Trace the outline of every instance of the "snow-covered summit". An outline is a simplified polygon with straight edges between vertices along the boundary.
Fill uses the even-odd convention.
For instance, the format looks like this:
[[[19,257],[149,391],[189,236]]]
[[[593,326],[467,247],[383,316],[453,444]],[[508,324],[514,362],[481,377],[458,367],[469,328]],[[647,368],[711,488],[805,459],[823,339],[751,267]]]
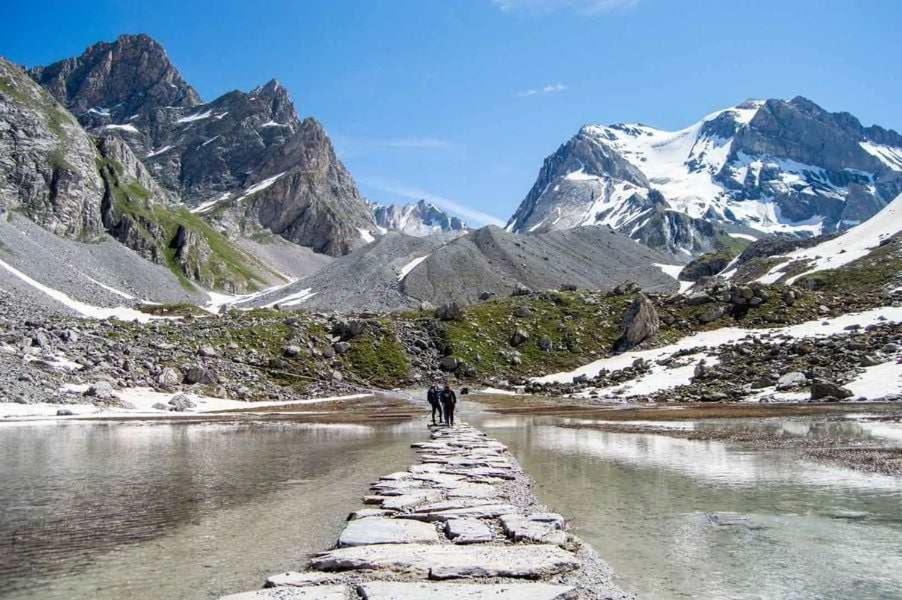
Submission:
[[[752,100],[712,113],[683,130],[667,131],[641,124],[587,125],[545,161],[536,183],[508,224],[508,230],[520,232],[558,229],[602,223],[672,253],[695,254],[709,249],[704,223],[715,224],[732,232],[761,235],[777,232],[814,235],[852,226],[870,217],[902,190],[902,137],[894,131],[863,126],[849,113],[830,113],[801,97],[790,100]]]
[[[399,231],[408,235],[419,237],[440,233],[465,233],[468,229],[466,225],[461,219],[450,215],[433,204],[421,199],[416,203],[405,205],[373,205],[373,214],[377,225],[386,230]]]

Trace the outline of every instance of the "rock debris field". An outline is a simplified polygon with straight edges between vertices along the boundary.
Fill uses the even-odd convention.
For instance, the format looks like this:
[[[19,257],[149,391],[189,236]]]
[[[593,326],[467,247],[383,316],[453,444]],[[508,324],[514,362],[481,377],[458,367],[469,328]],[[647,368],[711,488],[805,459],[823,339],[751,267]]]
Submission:
[[[531,482],[504,445],[468,425],[431,428],[431,440],[414,444],[420,460],[407,470],[384,475],[371,485],[371,493],[362,500],[367,506],[352,513],[334,548],[313,556],[306,571],[281,573],[268,578],[264,589],[225,596],[220,600],[400,600],[426,598],[433,600],[558,600],[619,599],[632,598],[613,585],[609,568],[588,545],[569,532],[565,518],[538,505],[530,490]]]

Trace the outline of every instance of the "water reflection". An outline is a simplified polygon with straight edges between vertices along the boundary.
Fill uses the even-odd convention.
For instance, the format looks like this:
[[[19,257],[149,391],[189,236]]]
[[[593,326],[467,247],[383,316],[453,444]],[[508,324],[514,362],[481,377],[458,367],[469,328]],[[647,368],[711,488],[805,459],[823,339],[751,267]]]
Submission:
[[[249,422],[238,424],[69,424],[0,428],[0,453],[5,458],[0,469],[0,507],[4,508],[0,524],[0,597],[7,598],[135,597],[158,598],[165,589],[169,598],[206,598],[218,591],[257,586],[265,572],[300,566],[304,549],[319,550],[332,544],[346,512],[356,508],[374,474],[406,465],[410,459],[409,441],[422,436],[422,424],[374,427],[364,426]]]
[[[496,436],[507,442],[536,481],[537,494],[545,503],[572,517],[577,532],[593,545],[621,577],[623,586],[649,598],[755,598],[838,598],[879,599],[902,597],[902,479],[868,474],[801,461],[794,452],[741,450],[720,442],[688,440],[649,434],[620,433],[555,426],[555,419],[485,419],[484,424]],[[781,427],[789,434],[823,436],[871,435],[873,431],[863,424],[820,422],[698,423],[702,427]]]

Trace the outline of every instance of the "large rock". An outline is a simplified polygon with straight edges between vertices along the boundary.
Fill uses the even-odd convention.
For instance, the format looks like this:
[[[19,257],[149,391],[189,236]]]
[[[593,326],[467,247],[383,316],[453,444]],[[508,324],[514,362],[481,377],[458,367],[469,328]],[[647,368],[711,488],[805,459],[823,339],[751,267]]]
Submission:
[[[660,328],[660,319],[654,306],[644,294],[639,294],[628,307],[623,320],[622,333],[615,345],[615,350],[620,352],[630,349],[655,336]]]
[[[380,517],[372,517],[350,521],[339,537],[338,543],[340,547],[380,544],[437,543],[438,535],[435,527],[427,523],[411,520],[403,520]]]
[[[852,396],[854,392],[831,382],[816,381],[811,384],[810,390],[811,400],[816,401],[828,399],[841,400]]]
[[[402,544],[398,545],[382,545],[341,548],[320,554],[311,560],[311,568],[326,571],[367,570],[385,571],[410,574],[437,579],[505,577],[534,579],[556,575],[578,568],[581,564],[573,554],[552,545],[475,546]]]
[[[508,584],[409,583],[399,582],[371,582],[360,585],[358,589],[365,600],[548,600],[563,600],[571,598],[574,591],[573,587],[540,583]]]

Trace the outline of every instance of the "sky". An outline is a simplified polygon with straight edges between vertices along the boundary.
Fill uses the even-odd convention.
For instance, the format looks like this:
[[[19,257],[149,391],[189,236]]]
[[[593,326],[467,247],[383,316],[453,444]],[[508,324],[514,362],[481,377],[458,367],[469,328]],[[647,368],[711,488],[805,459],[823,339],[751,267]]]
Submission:
[[[5,0],[0,27],[0,55],[29,67],[80,54],[88,45],[126,33],[147,33],[159,41],[183,76],[208,101],[232,89],[249,90],[275,77],[288,88],[301,117],[311,116],[322,122],[366,198],[383,203],[428,199],[476,225],[505,222],[532,186],[543,160],[586,123],[640,122],[667,129],[682,129],[710,112],[753,98],[808,97],[829,110],[852,112],[864,123],[902,130],[902,35],[902,2],[891,0],[730,0],[451,0],[321,1],[229,0],[79,1]]]

